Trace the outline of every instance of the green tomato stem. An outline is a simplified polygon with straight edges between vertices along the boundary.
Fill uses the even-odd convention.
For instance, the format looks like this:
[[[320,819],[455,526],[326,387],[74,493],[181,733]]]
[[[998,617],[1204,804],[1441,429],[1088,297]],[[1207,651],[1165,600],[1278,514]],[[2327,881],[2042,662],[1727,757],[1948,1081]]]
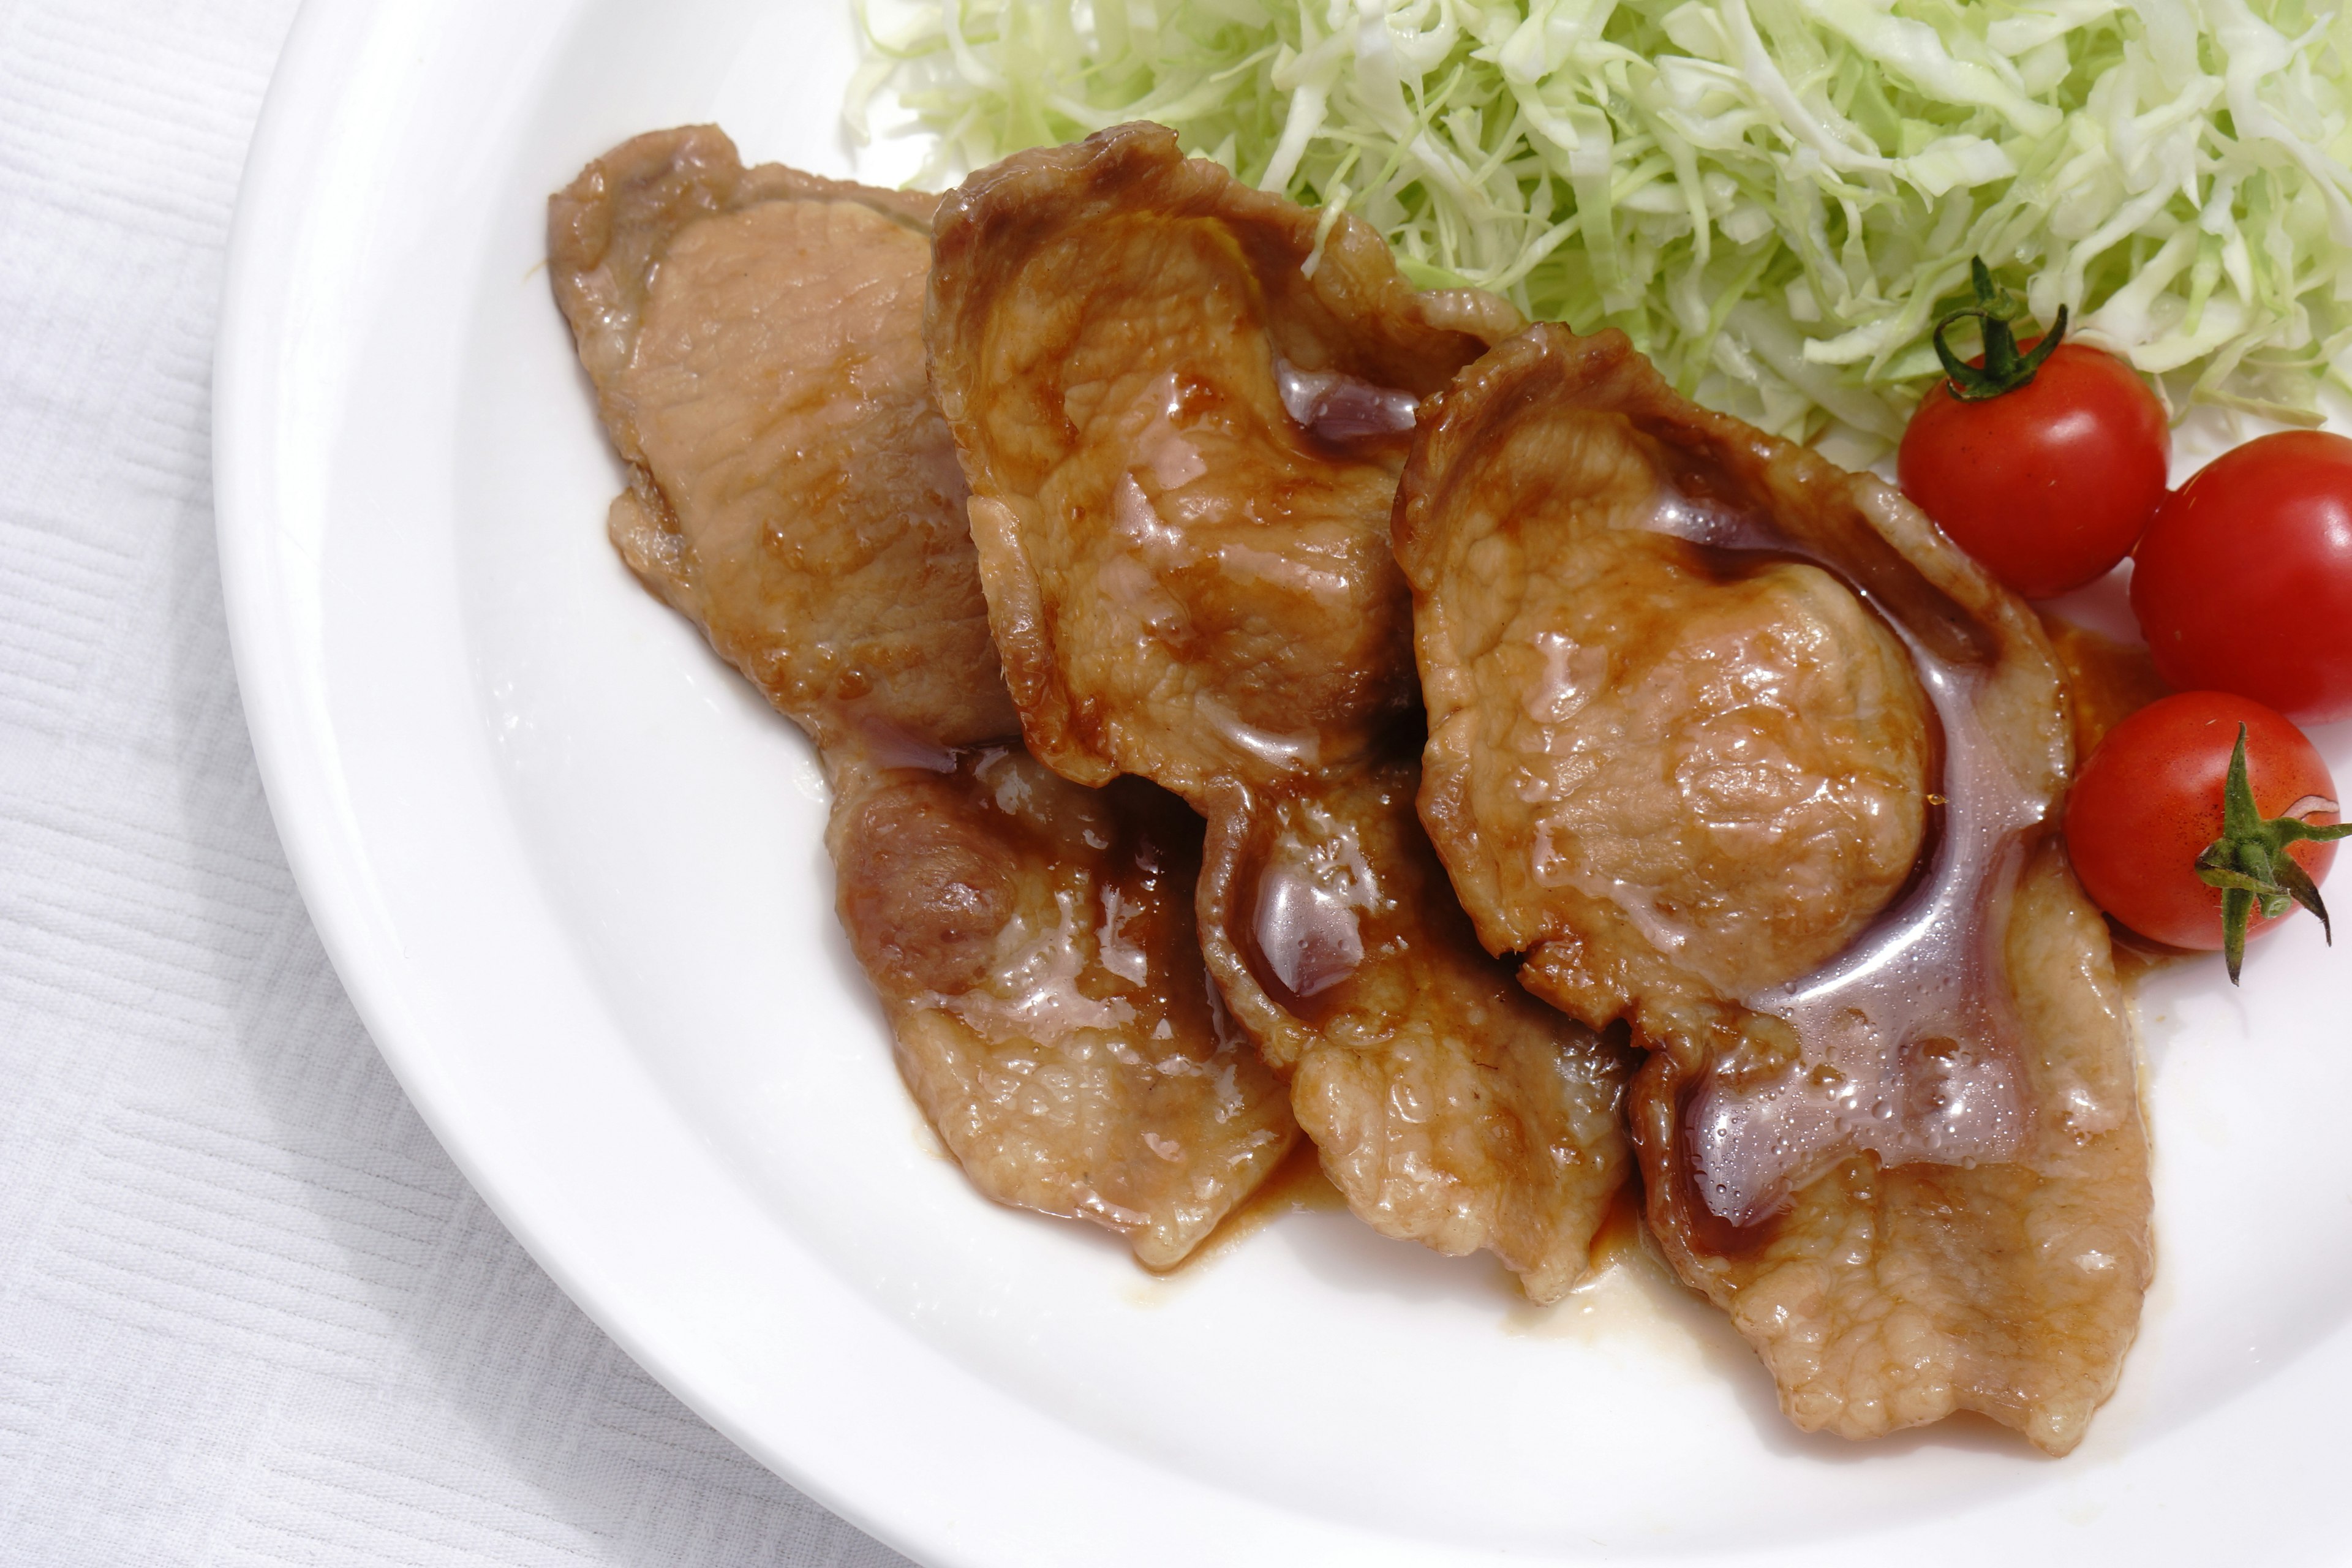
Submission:
[[[1951,395],[1963,402],[1985,401],[2032,384],[2038,370],[2060,344],[2067,326],[2068,311],[2062,304],[2052,329],[2031,352],[2020,355],[2011,323],[2022,316],[2022,307],[2007,290],[1997,289],[1981,257],[1971,258],[1971,281],[1977,302],[1948,313],[1937,323],[1930,341],[1946,372]],[[1948,347],[1944,335],[1955,324],[1972,316],[1980,321],[1985,363],[1980,367],[1969,364]]]
[[[2224,785],[2224,823],[2221,836],[2200,854],[2194,865],[2200,880],[2222,892],[2225,960],[2232,984],[2239,984],[2248,927],[2257,903],[2265,918],[2275,918],[2298,903],[2320,919],[2325,938],[2332,946],[2332,930],[2325,905],[2311,877],[2286,852],[2287,846],[2297,841],[2330,841],[2352,835],[2352,824],[2314,826],[2303,818],[2313,812],[2336,810],[2335,803],[2306,796],[2281,818],[2263,819],[2250,788],[2246,754],[2247,728],[2241,723]]]

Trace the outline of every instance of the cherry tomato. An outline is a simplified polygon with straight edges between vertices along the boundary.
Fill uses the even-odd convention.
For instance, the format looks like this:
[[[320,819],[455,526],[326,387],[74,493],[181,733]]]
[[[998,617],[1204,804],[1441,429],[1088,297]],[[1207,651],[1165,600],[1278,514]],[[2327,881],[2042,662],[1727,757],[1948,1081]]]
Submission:
[[[2227,453],[2196,474],[2160,507],[2137,553],[2130,596],[2160,674],[2175,686],[2233,691],[2256,699],[2303,725],[2352,717],[2352,439],[2315,430],[2264,436]]]
[[[2165,495],[2170,437],[2162,405],[2134,371],[2108,353],[2083,345],[2063,342],[2027,384],[1978,402],[1961,401],[1939,380],[1914,415],[1898,447],[1899,486],[1945,532],[2013,590],[2029,598],[2048,598],[2096,580],[2128,554]]]
[[[2259,702],[2231,694],[2200,691],[2164,698],[2117,723],[2081,769],[2066,807],[2063,830],[2075,871],[2093,900],[2123,924],[2157,942],[2189,950],[2220,950],[2224,944],[2221,892],[2200,880],[2194,863],[2223,831],[2225,780],[2241,723],[2246,728],[2248,777],[2257,808],[2265,818],[2295,811],[2315,826],[2336,822],[2335,810],[2297,810],[2314,798],[2335,802],[2330,771],[2315,748],[2292,722]],[[2286,848],[2316,885],[2326,877],[2336,852],[2334,843],[2300,842]],[[2256,914],[2249,932],[2275,924]]]

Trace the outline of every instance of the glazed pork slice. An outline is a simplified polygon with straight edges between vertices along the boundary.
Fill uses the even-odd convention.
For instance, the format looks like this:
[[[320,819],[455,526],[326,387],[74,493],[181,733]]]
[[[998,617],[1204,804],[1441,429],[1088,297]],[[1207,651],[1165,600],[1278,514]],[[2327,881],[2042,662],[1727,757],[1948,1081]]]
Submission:
[[[951,773],[854,765],[836,776],[840,798],[827,837],[838,871],[841,913],[861,963],[895,1016],[901,1068],[937,1130],[979,1187],[1003,1202],[1092,1219],[1129,1236],[1139,1258],[1159,1268],[1179,1261],[1289,1147],[1295,1133],[1270,1078],[1224,1010],[1202,965],[1193,907],[1202,833],[1201,819],[1168,793],[1132,778],[1097,791],[1059,778],[1014,743],[966,750]]]
[[[1406,590],[1388,544],[1388,521],[1414,405],[1518,321],[1486,295],[1416,295],[1375,235],[1352,218],[1331,223],[1181,155],[1171,132],[1131,124],[1068,147],[1021,154],[975,177],[941,205],[928,327],[934,384],[973,484],[972,524],[995,631],[1033,751],[1064,775],[1091,784],[1136,773],[1175,790],[1210,820],[1199,920],[1210,966],[1234,1016],[1291,1085],[1292,1106],[1353,1211],[1381,1230],[1455,1254],[1491,1247],[1538,1300],[1556,1299],[1587,1269],[1591,1236],[1630,1166],[1618,1118],[1625,1056],[1523,994],[1474,940],[1414,816],[1418,715]]]
[[[1270,792],[1215,818],[1204,894],[1227,900],[1214,924],[1211,960],[1234,1012],[1271,1058],[1291,1069],[1294,1110],[1317,1141],[1327,1173],[1375,1228],[1456,1255],[1488,1247],[1537,1301],[1555,1300],[1588,1271],[1597,1212],[1627,1176],[1620,1107],[1630,1060],[1528,994],[1480,946],[1414,814],[1420,763],[1409,744],[1338,772],[1311,789]]]
[[[1623,1018],[1651,1053],[1631,1097],[1651,1226],[1683,1279],[1723,1308],[1764,1358],[1797,1425],[1864,1437],[1974,1409],[2058,1453],[2072,1448],[2116,1380],[2151,1269],[2147,1152],[2107,931],[2074,881],[2054,831],[2070,757],[2066,696],[2041,626],[1889,488],[1678,398],[1619,332],[1584,338],[1545,325],[1500,346],[1426,407],[1396,512],[1397,553],[1415,594],[1416,645],[1430,715],[1421,813],[1487,949],[1524,953],[1523,984],[1595,1027]]]
[[[768,166],[746,170],[719,131],[695,128],[641,136],[599,159],[550,205],[550,268],[611,437],[631,470],[608,525],[624,559],[818,744],[835,794],[828,837],[843,921],[892,1023],[901,1070],[923,1111],[975,1184],[992,1199],[1108,1226],[1154,1268],[1179,1262],[1278,1162],[1297,1136],[1282,1089],[1221,1011],[1201,959],[1192,910],[1202,827],[1178,800],[1139,782],[1104,792],[1067,784],[1025,754],[987,625],[952,445],[928,392],[920,334],[932,199],[870,190]]]

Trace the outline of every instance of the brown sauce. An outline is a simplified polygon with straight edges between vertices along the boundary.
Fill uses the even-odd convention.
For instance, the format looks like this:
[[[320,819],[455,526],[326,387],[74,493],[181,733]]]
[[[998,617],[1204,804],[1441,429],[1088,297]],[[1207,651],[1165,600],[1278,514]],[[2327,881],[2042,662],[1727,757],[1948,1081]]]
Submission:
[[[2116,725],[2173,690],[2157,672],[2149,650],[2075,625],[2044,610],[2039,616],[2059,663],[2070,700],[2076,771]],[[2156,972],[2200,954],[2151,942],[2110,917],[2106,917],[2117,976],[2128,988]]]
[[[1387,774],[1370,800],[1336,790],[1330,800],[1349,805],[1323,816],[1324,826],[1360,858],[1365,900],[1346,909],[1339,934],[1353,946],[1352,956],[1316,955],[1304,951],[1314,944],[1335,945],[1310,923],[1268,919],[1264,904],[1288,816],[1303,821],[1320,805],[1310,785],[1291,800],[1263,796],[1251,819],[1252,837],[1233,882],[1228,923],[1244,963],[1267,997],[1291,1016],[1318,1030],[1350,1011],[1389,1016],[1411,1001],[1398,988],[1447,963],[1483,968],[1501,962],[1487,956],[1419,818],[1411,794],[1419,773],[1406,765],[1417,760],[1425,732],[1425,719],[1418,708],[1392,718],[1360,766]],[[1266,931],[1279,931],[1290,947],[1280,962],[1266,947]],[[1304,991],[1286,983],[1284,971],[1314,977]]]
[[[2071,700],[2074,749],[2078,768],[2116,723],[2172,691],[2157,672],[2149,651],[2077,626],[2044,611],[2039,615],[2057,658]]]
[[[1608,1209],[1591,1238],[1589,1253],[1590,1268],[1595,1276],[1622,1260],[1640,1253],[1643,1249],[1645,1227],[1643,1218],[1644,1202],[1643,1182],[1637,1167],[1629,1169],[1628,1179],[1613,1194]]]
[[[1677,1147],[1671,1161],[1666,1191],[1661,1202],[1674,1226],[1696,1253],[1736,1261],[1759,1253],[1774,1238],[1792,1205],[1785,1198],[1754,1221],[1743,1225],[1718,1213],[1701,1190],[1702,1164],[1687,1147]],[[1693,1124],[1692,1102],[1709,1087],[1711,1074],[1701,1074],[1680,1087],[1675,1120],[1678,1145],[1687,1144]]]
[[[1738,555],[1807,559],[1839,578],[1903,643],[1937,724],[1931,805],[1937,808],[1906,888],[1844,952],[1811,974],[1741,1000],[1754,1014],[1785,1020],[1811,1057],[1838,1069],[1835,1079],[1804,1078],[1751,1091],[1738,1089],[1711,1066],[1678,1108],[1675,1160],[1692,1214],[1722,1222],[1720,1254],[1752,1249],[1751,1233],[1785,1206],[1804,1165],[1843,1145],[1872,1150],[1882,1161],[1950,1163],[2006,1157],[2023,1122],[2009,1013],[1986,974],[1999,902],[1991,889],[2015,877],[2027,837],[2048,820],[2053,802],[2023,787],[2003,765],[1978,698],[1996,658],[1992,636],[1904,561],[1894,546],[1857,521],[1833,549],[1783,534],[1775,518],[1725,508],[1672,484],[1662,490],[1644,526],[1685,542],[1720,580],[1741,570]],[[1894,1113],[1918,1095],[1937,1109],[1929,1117]],[[1949,1041],[1969,1042],[1967,1051],[1937,1048]]]
[[[2129,991],[2154,974],[2185,962],[2211,956],[2208,953],[2171,947],[2150,941],[2108,916],[2105,918],[2109,931],[2115,968],[2118,979]]]

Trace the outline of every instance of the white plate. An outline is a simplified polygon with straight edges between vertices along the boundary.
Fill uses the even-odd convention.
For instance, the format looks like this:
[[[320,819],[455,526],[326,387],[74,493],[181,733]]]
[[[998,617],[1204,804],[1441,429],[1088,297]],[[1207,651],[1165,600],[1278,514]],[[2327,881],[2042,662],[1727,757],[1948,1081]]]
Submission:
[[[1648,1266],[1619,1270],[1554,1311],[1528,1309],[1491,1266],[1382,1240],[1340,1213],[1298,1212],[1171,1281],[1148,1279],[1106,1235],[990,1206],[939,1156],[893,1073],[879,1017],[832,922],[818,773],[799,738],[625,574],[602,535],[615,479],[541,269],[542,199],[590,157],[633,132],[701,119],[725,123],[750,156],[850,173],[835,117],[853,45],[835,0],[320,0],[305,10],[271,92],[239,212],[218,364],[217,464],[225,583],[250,726],[280,829],[319,930],[385,1057],[466,1173],[561,1284],[661,1381],[767,1464],[867,1530],[934,1565],[1575,1563],[1674,1553],[1718,1563],[1975,1562],[2030,1533],[2087,1561],[2303,1560],[2331,1549],[2352,1367],[2352,1176],[2339,1150],[2352,1084],[2342,992],[2352,953],[2323,953],[2312,921],[2260,947],[2239,994],[2206,966],[2166,977],[2147,998],[2162,1269],[2122,1388],[2074,1457],[2052,1463],[1985,1424],[1959,1421],[1862,1447],[1791,1431],[1746,1348]],[[2352,742],[2325,736],[2341,776],[2352,777]]]

